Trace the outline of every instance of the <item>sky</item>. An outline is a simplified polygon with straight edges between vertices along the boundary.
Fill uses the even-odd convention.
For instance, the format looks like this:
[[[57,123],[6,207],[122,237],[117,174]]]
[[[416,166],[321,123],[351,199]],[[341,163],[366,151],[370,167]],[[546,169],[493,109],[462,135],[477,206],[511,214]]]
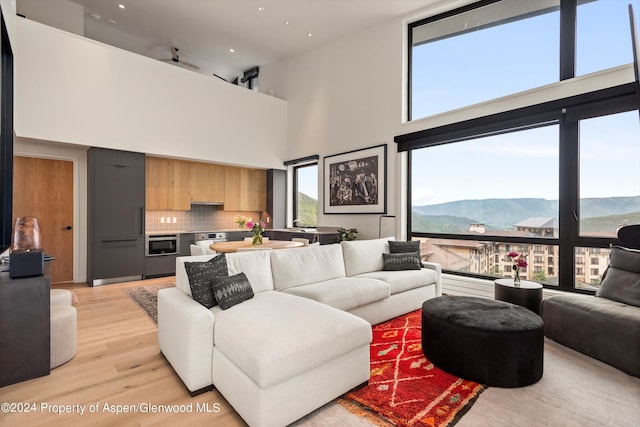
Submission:
[[[558,13],[552,13],[522,21],[423,45],[414,49],[413,118],[419,118],[552,83],[558,80]],[[412,205],[434,204],[465,199],[532,197],[558,199],[558,126],[549,127],[414,151],[413,158]],[[616,115],[582,121],[580,129],[581,147],[580,191],[583,198],[640,195],[640,122],[637,110]],[[581,75],[632,62],[631,40],[627,4],[633,4],[636,17],[640,22],[640,0],[600,0],[579,6],[577,38],[577,74]]]

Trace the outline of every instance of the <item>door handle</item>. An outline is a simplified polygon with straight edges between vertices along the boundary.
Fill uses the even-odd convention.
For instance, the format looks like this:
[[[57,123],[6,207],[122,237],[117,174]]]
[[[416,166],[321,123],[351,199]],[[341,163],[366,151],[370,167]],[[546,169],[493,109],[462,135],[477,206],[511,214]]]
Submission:
[[[72,226],[65,226],[67,227],[63,227],[62,230],[72,230]]]

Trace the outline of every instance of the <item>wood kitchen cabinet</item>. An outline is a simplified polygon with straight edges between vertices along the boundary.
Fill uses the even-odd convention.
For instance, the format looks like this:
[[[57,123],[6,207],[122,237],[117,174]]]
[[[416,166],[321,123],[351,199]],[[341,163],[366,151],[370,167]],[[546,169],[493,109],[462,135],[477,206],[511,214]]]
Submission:
[[[224,210],[253,211],[266,211],[266,171],[262,170],[243,168],[227,167],[225,170],[225,191]]]
[[[227,166],[146,156],[146,205],[148,210],[191,210],[191,202],[202,202],[223,203],[225,211],[266,211],[267,179],[265,170]]]
[[[224,193],[224,210],[241,210],[240,195],[240,168],[232,167],[225,167],[224,172],[225,176]]]
[[[190,162],[164,158],[158,158],[146,156],[146,207],[150,210],[190,210],[191,206],[191,167]]]
[[[198,162],[191,162],[191,200],[195,202],[223,202],[225,198],[225,167],[220,165],[210,164]]]
[[[253,210],[262,212],[267,210],[267,175],[265,170],[253,170],[253,186],[254,184],[253,193],[254,197],[253,204],[254,208]]]

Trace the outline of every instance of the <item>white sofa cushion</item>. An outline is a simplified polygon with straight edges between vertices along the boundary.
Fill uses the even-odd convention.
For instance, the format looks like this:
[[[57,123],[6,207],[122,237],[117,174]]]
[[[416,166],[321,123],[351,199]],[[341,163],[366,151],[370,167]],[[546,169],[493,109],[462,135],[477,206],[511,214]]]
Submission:
[[[287,380],[370,343],[372,336],[370,325],[364,320],[350,314],[310,300],[278,292],[262,292],[253,298],[228,310],[215,313],[215,347],[252,379],[260,388],[265,389]]]
[[[274,290],[274,283],[271,271],[271,264],[269,256],[269,251],[248,251],[250,252],[230,253],[226,254],[229,276],[244,272],[252,287],[254,293]]]
[[[343,251],[343,255],[346,275],[350,277],[359,274],[375,271],[379,271],[383,269],[383,260],[382,253],[390,253],[389,249],[388,240],[395,240],[394,236],[385,238],[369,240],[342,241],[341,244]]]
[[[337,278],[345,277],[345,269],[341,246],[336,244],[299,248],[288,250],[271,251],[271,267],[276,290],[282,290],[297,286],[305,285]]]
[[[437,273],[433,270],[424,268],[420,270],[381,271],[360,274],[352,278],[364,278],[377,279],[385,282],[390,285],[390,291],[391,295],[436,283],[437,279]]]
[[[384,299],[390,297],[390,288],[389,284],[379,280],[367,278],[348,278],[344,277],[287,289],[282,292],[303,297],[314,300],[338,309],[347,311],[356,307]]]

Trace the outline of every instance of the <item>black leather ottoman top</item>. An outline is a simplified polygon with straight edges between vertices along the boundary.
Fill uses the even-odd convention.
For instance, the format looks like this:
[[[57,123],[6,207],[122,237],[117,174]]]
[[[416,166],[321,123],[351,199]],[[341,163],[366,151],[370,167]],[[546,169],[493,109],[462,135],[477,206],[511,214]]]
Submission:
[[[543,347],[544,343],[543,322],[539,316],[525,308],[505,302],[473,297],[451,296],[443,296],[427,300],[422,306],[422,342],[424,355],[438,367],[457,376],[491,386],[508,387],[517,387],[532,384],[541,379],[543,368]]]

